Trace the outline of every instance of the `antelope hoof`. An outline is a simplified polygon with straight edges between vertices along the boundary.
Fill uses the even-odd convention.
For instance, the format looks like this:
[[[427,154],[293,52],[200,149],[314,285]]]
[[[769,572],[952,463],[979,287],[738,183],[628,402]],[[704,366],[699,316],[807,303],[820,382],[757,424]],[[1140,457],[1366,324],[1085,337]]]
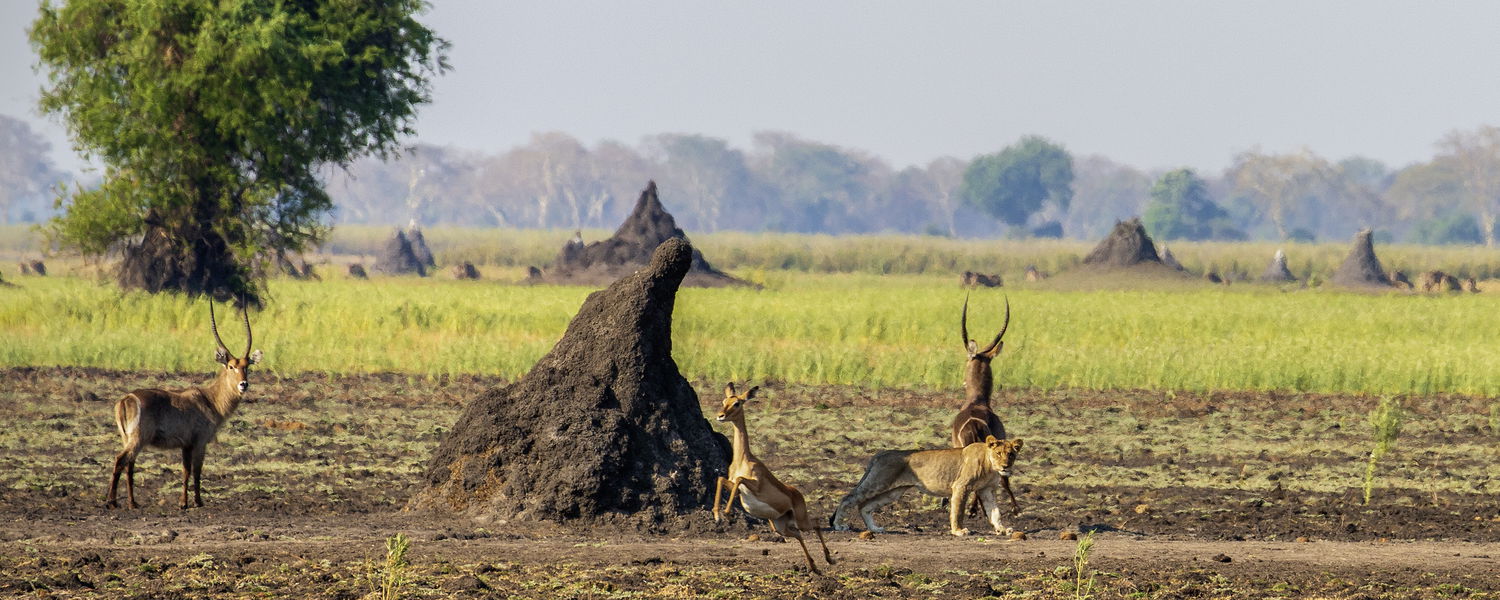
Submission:
[[[959,529],[951,530],[950,533],[955,536],[960,537],[966,536],[970,534],[970,530],[965,528],[963,529]]]
[[[119,507],[118,501],[113,499],[107,499],[103,505],[105,509],[118,509]]]

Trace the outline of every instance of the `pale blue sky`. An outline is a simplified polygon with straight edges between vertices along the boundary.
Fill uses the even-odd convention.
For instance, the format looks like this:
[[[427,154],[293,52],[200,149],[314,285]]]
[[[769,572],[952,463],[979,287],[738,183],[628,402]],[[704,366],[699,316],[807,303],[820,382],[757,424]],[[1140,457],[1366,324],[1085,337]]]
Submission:
[[[1358,153],[1398,166],[1429,158],[1445,132],[1500,122],[1500,2],[1208,2],[1200,0],[1115,2],[700,2],[502,2],[438,0],[425,21],[452,42],[453,71],[436,82],[436,102],[422,110],[416,141],[494,152],[525,143],[532,132],[558,130],[592,144],[604,138],[636,143],[644,135],[665,132],[703,132],[747,149],[754,130],[779,130],[872,153],[900,168],[948,154],[965,158],[998,149],[1029,133],[1050,137],[1077,154],[1100,154],[1143,168],[1189,166],[1216,173],[1240,150],[1290,151],[1305,146],[1333,160]],[[43,123],[32,111],[39,85],[24,31],[34,12],[29,0],[0,0],[0,113],[36,120],[54,141],[60,166],[75,167],[59,125]]]

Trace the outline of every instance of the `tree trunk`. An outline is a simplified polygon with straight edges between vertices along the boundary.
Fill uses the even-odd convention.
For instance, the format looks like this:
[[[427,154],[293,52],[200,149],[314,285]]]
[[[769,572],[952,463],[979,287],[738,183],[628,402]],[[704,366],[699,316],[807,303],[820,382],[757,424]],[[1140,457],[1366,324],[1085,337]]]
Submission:
[[[146,218],[147,228],[140,241],[126,245],[116,279],[122,288],[143,290],[152,293],[175,290],[192,296],[207,295],[216,300],[241,302],[259,307],[260,299],[251,282],[250,269],[236,261],[228,241],[211,225],[221,218],[214,202],[201,200],[191,210],[171,215],[163,215],[154,209]]]
[[[1482,231],[1486,246],[1492,248],[1496,246],[1496,241],[1495,230],[1497,218],[1493,209],[1489,208],[1485,208],[1480,211]]]

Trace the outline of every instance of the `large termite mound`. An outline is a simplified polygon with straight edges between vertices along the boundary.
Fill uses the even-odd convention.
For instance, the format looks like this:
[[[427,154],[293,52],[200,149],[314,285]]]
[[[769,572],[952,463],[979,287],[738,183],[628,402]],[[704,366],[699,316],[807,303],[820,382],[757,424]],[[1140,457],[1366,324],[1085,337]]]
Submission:
[[[663,241],[644,268],[589,296],[556,346],[516,383],[487,391],[471,401],[429,461],[424,489],[409,503],[410,508],[457,512],[484,520],[573,522],[630,527],[653,531],[677,530],[707,523],[715,478],[725,472],[731,455],[728,442],[711,428],[689,383],[680,374],[671,355],[671,324],[675,293],[696,256],[690,244],[681,238]]]
[[[436,267],[434,256],[428,247],[425,241],[425,237],[420,228],[413,226],[409,228],[406,236],[411,246],[413,256],[428,272]]]
[[[405,233],[398,229],[382,246],[377,256],[374,268],[376,272],[389,275],[416,274],[420,276],[426,276],[426,268],[416,255],[413,247]]]
[[[1375,288],[1392,286],[1392,282],[1382,267],[1373,249],[1372,230],[1364,229],[1356,234],[1350,253],[1334,273],[1330,280],[1336,285],[1354,288]]]
[[[1297,280],[1288,267],[1286,256],[1282,250],[1278,249],[1274,255],[1272,261],[1260,277],[1260,281],[1273,283],[1286,282],[1292,282]]]
[[[602,285],[635,271],[649,262],[655,249],[668,239],[687,239],[685,233],[676,226],[674,218],[664,208],[659,199],[656,184],[652,180],[642,192],[634,208],[612,237],[585,245],[578,237],[565,243],[552,267],[528,278],[528,282],[569,285]],[[723,273],[710,265],[698,250],[692,249],[690,268],[681,285],[692,287],[714,287],[751,284]]]
[[[1153,242],[1146,232],[1139,218],[1134,218],[1128,221],[1117,221],[1113,229],[1083,260],[1085,265],[1107,268],[1131,267],[1142,264],[1163,265]]]

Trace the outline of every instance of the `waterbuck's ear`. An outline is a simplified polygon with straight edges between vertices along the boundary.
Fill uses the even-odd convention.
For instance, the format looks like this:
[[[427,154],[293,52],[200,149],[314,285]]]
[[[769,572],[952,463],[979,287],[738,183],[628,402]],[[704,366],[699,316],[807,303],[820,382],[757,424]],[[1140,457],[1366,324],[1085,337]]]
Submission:
[[[988,435],[985,441],[988,445],[995,445],[999,440],[992,435]]]
[[[747,401],[755,398],[758,390],[758,386],[754,386],[745,394],[744,399]]]
[[[724,393],[725,393],[725,398],[731,398],[735,396],[735,389],[734,384],[731,382],[726,385]]]
[[[260,363],[263,357],[262,351],[257,349],[248,357],[249,364],[256,364]]]
[[[216,350],[215,361],[220,364],[226,364],[229,358],[229,353],[226,349],[221,347]]]

